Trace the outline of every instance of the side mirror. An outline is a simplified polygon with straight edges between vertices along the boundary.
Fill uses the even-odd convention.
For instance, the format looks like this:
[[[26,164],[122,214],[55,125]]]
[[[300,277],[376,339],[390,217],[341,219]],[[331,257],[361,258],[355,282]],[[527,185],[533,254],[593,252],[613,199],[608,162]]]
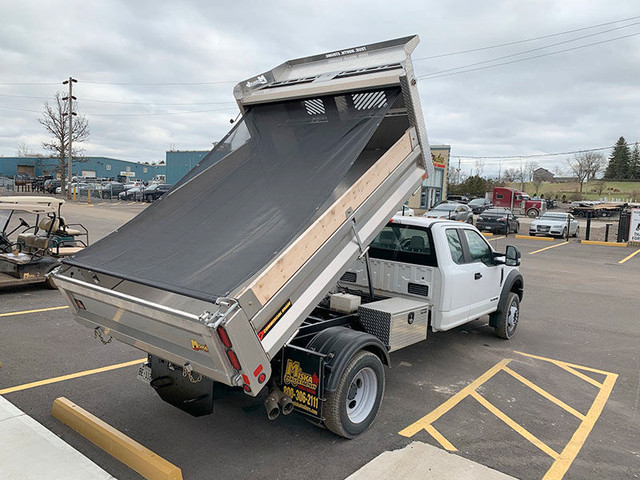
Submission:
[[[510,245],[506,248],[505,261],[506,266],[519,266],[521,263],[521,254],[519,250],[516,246]]]

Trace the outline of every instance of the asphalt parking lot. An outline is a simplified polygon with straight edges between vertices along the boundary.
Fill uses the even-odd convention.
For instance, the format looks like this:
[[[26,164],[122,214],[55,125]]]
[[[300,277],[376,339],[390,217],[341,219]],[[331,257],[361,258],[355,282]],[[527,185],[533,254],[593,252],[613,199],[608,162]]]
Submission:
[[[521,248],[525,293],[517,335],[509,342],[496,337],[484,318],[449,332],[430,334],[426,342],[392,353],[383,405],[373,428],[355,440],[345,440],[313,426],[295,415],[268,421],[261,401],[234,391],[219,391],[213,415],[196,419],[166,404],[146,385],[136,380],[136,366],[130,363],[146,356],[136,349],[114,342],[103,346],[89,330],[74,323],[58,292],[33,288],[16,288],[0,293],[0,394],[119,479],[141,478],[50,415],[53,400],[63,395],[182,469],[184,478],[296,478],[312,475],[328,479],[344,479],[384,451],[399,449],[418,439],[521,479],[574,479],[639,478],[640,466],[638,401],[640,392],[640,343],[638,278],[640,255],[628,257],[638,249],[497,236],[490,240],[500,252],[510,243]],[[66,216],[87,225],[95,241],[146,207],[140,204],[105,204],[101,205],[67,205]],[[118,368],[72,377],[68,375],[109,366]],[[32,383],[53,378],[52,383]]]

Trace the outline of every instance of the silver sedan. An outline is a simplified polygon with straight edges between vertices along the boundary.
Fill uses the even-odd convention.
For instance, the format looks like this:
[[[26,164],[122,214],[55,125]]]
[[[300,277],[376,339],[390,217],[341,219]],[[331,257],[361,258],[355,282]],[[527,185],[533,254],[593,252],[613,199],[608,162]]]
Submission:
[[[530,236],[543,235],[555,236],[563,238],[568,238],[569,235],[577,238],[579,231],[579,226],[578,222],[572,214],[559,212],[547,212],[531,223],[529,229]]]

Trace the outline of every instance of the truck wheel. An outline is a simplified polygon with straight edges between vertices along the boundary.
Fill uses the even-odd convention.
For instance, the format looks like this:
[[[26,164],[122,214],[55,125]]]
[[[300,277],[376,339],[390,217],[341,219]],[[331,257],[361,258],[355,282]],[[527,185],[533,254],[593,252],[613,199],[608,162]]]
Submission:
[[[539,215],[539,211],[537,209],[533,208],[530,208],[526,213],[529,218],[534,218],[538,216]]]
[[[354,438],[368,429],[372,424],[379,410],[383,396],[385,383],[383,365],[379,358],[373,353],[366,351],[359,351],[352,359],[345,369],[340,379],[337,389],[333,392],[327,392],[324,413],[326,418],[324,422],[326,427],[336,434],[346,438]]]
[[[509,292],[504,310],[496,313],[498,316],[498,325],[496,328],[496,332],[498,336],[504,339],[509,339],[514,335],[519,319],[519,299],[518,295],[512,292]]]

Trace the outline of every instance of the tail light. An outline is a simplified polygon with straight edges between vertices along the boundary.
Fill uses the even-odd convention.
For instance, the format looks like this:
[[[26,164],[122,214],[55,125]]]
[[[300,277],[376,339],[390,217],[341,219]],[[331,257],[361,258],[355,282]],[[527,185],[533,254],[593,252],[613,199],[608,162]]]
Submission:
[[[234,351],[230,349],[227,349],[226,353],[229,360],[234,369],[238,370],[239,371],[241,370],[241,366],[237,357]]]
[[[217,332],[219,336],[221,341],[225,347],[226,348],[232,348],[232,344],[224,327],[220,326],[218,327],[217,328]]]
[[[232,344],[230,339],[224,327],[219,325],[216,330],[220,339],[222,343],[226,349],[226,354],[231,364],[234,369],[239,371],[241,370],[241,366],[237,356],[232,349]]]

